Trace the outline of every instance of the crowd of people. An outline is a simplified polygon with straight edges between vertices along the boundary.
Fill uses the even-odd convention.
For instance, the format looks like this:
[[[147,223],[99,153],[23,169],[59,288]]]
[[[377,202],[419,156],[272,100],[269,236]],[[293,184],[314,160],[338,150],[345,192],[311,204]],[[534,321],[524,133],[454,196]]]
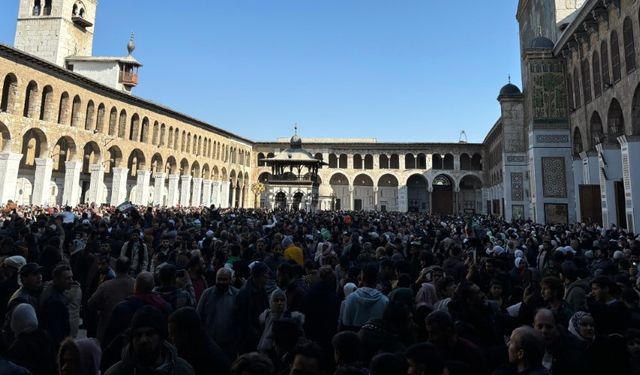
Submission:
[[[262,210],[181,209],[123,206],[116,208],[83,205],[65,209],[7,206],[0,214],[0,374],[118,375],[123,374],[344,375],[569,374],[640,374],[640,321],[638,264],[640,256],[640,239],[625,229],[592,224],[542,225],[526,221],[505,222],[488,216],[438,216],[422,213],[354,212],[273,212]]]

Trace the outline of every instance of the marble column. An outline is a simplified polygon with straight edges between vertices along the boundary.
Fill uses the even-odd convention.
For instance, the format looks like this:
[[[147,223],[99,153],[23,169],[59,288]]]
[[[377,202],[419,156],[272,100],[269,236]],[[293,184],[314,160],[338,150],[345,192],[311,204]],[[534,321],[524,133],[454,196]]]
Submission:
[[[180,196],[179,188],[179,184],[180,176],[176,174],[168,174],[168,189],[167,206],[174,207],[178,205]]]
[[[154,175],[154,203],[153,201],[154,206],[164,207],[164,202],[163,197],[166,175],[167,174],[160,172],[156,172]]]
[[[640,169],[633,167],[634,162],[640,161],[640,136],[625,136],[618,137],[618,140],[621,145],[622,163],[623,180],[625,195],[625,212],[627,220],[627,228],[635,233],[640,232],[640,208],[636,211],[635,206],[640,207]]]
[[[623,180],[622,165],[622,157],[620,149],[616,148],[615,146],[609,145],[597,144],[596,148],[599,154],[600,170],[600,185],[602,201],[601,200],[602,210],[602,219],[604,228],[608,228],[613,224],[618,225],[618,208],[616,202],[616,195],[615,182]]]
[[[236,208],[236,192],[237,190],[235,186],[230,186],[230,200],[229,207],[234,208]]]
[[[149,203],[150,183],[151,176],[152,172],[149,170],[137,170],[137,181],[136,198],[135,196],[136,201],[135,203],[139,205],[146,205]]]
[[[15,200],[17,184],[17,179],[19,168],[19,164],[23,154],[4,152],[0,154],[0,204],[6,204],[10,200]]]
[[[103,203],[104,191],[103,193],[104,178],[105,166],[101,163],[90,165],[90,185],[86,200],[88,204],[89,203],[94,203],[99,204]]]
[[[65,169],[64,188],[63,195],[62,204],[74,207],[74,206],[78,205],[80,198],[80,184],[79,182],[82,165],[82,162],[79,160],[71,160],[66,162],[65,163]]]
[[[408,210],[408,187],[405,185],[398,187],[398,211],[401,212],[407,212]]]
[[[354,210],[354,187],[353,185],[349,185],[349,210]]]
[[[211,204],[211,193],[212,181],[210,180],[203,180],[202,187],[202,203],[201,201],[202,206],[209,207]]]
[[[219,181],[212,181],[211,186],[211,204],[213,204],[217,207],[221,207],[220,200],[221,191],[220,193],[221,186]]]
[[[432,212],[433,202],[433,188],[431,185],[428,189],[428,203],[427,212],[430,213]]]
[[[373,191],[374,189],[374,209],[377,211],[379,208],[379,190],[378,186],[374,186]]]
[[[113,168],[112,189],[111,200],[110,204],[113,206],[117,206],[123,203],[127,200],[127,180],[129,169],[127,168],[116,167]]]
[[[191,200],[192,206],[197,207],[201,206],[201,204],[202,198],[201,200],[202,192],[202,183],[203,179],[201,178],[193,178],[192,196]]]
[[[40,206],[49,205],[50,189],[49,187],[52,175],[53,167],[53,160],[50,158],[37,158],[35,161],[35,174],[32,199],[31,200],[32,204]]]
[[[192,177],[189,175],[182,175],[181,178],[181,184],[180,205],[183,207],[190,207],[191,205],[190,199],[191,197],[191,183]]]

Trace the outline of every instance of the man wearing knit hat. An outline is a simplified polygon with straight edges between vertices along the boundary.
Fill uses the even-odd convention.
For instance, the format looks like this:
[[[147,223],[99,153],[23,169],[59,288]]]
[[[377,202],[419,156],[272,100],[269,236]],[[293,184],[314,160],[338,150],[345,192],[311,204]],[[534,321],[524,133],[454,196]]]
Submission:
[[[122,360],[117,363],[107,370],[105,375],[152,374],[158,373],[170,375],[190,375],[194,374],[192,367],[184,360],[178,357],[176,349],[166,341],[167,335],[167,324],[165,316],[158,310],[151,306],[144,306],[135,313],[131,322],[129,340],[128,344],[123,352]]]

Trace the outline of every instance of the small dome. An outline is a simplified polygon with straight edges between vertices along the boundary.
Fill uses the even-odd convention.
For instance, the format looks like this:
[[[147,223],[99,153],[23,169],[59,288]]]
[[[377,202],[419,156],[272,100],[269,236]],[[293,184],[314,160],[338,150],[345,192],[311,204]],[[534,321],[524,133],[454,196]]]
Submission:
[[[296,134],[290,138],[290,144],[291,148],[301,148],[302,146],[302,141],[300,137]]]
[[[499,95],[499,97],[508,96],[514,96],[521,95],[521,91],[516,85],[509,83],[507,84],[501,88]]]
[[[539,49],[553,49],[554,47],[554,43],[549,39],[545,37],[539,36],[532,40],[530,48]]]

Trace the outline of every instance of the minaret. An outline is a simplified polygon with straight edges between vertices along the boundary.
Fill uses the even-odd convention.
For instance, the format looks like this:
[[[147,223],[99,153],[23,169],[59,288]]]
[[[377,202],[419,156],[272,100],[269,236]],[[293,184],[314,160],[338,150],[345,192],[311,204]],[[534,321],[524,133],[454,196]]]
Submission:
[[[70,56],[92,56],[92,50],[97,1],[93,0],[20,0],[19,12],[14,43],[15,48],[49,61],[62,67],[66,67],[66,58]]]

